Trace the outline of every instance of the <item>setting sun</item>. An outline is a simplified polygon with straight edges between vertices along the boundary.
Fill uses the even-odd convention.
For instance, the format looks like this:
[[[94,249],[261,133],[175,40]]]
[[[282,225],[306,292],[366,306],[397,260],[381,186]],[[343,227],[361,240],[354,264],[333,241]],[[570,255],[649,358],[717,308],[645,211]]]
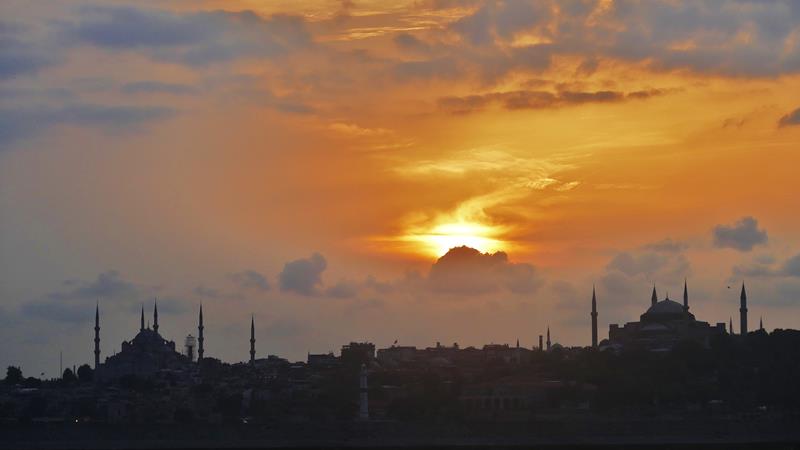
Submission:
[[[471,247],[483,253],[491,253],[504,250],[504,243],[496,238],[497,230],[490,226],[473,223],[463,222],[459,223],[448,223],[439,225],[433,228],[429,233],[412,235],[409,239],[423,243],[425,252],[438,258],[445,254],[451,248],[463,246]]]

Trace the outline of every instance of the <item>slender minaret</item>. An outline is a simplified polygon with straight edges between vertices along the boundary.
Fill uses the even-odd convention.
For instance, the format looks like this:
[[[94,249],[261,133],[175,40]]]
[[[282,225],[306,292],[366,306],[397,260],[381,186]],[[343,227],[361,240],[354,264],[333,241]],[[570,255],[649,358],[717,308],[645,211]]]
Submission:
[[[140,331],[144,331],[145,329],[145,328],[144,307],[142,303],[141,316],[141,320]]]
[[[747,317],[747,297],[744,282],[743,282],[741,291],[740,300],[740,333],[742,336],[746,336],[748,332]]]
[[[686,278],[684,283],[683,300],[683,306],[685,311],[688,312],[689,308],[688,297],[688,291]]]
[[[655,306],[658,300],[657,297],[656,288],[654,283],[652,294],[651,297],[651,306]]]
[[[154,314],[153,331],[157,333],[158,333],[158,327],[159,329],[158,320],[157,299],[154,299]]]
[[[367,369],[365,364],[361,364],[359,389],[360,393],[359,400],[359,420],[369,420],[368,393],[368,388]]]
[[[551,349],[551,345],[550,332],[549,325],[547,328],[547,333],[546,350],[549,352]]]
[[[759,330],[764,331],[763,320],[763,316],[760,317],[759,326]]]
[[[95,333],[94,342],[94,367],[96,370],[99,365],[100,353],[100,336],[99,331],[100,333],[99,316],[99,300],[96,305],[95,325],[94,329]]]
[[[255,353],[256,355],[255,346],[256,339],[255,341],[254,320],[254,316],[251,315],[251,326],[250,349],[250,364],[255,364]]]
[[[539,335],[539,350],[542,351],[543,349],[543,336],[541,335]]]
[[[729,334],[732,335],[734,334],[732,319],[732,317],[730,317],[729,320]]]
[[[203,333],[204,327],[203,322],[203,318],[202,303],[200,306],[199,316],[198,335],[198,363],[203,359],[204,351],[204,338]]]
[[[592,337],[592,347],[597,349],[598,343],[598,335],[597,316],[598,318],[597,307],[595,289],[593,285],[593,291],[591,304],[592,308],[591,315],[591,323],[592,331],[591,329]]]
[[[519,349],[520,347],[520,343],[518,338],[517,337],[516,344],[516,348]]]

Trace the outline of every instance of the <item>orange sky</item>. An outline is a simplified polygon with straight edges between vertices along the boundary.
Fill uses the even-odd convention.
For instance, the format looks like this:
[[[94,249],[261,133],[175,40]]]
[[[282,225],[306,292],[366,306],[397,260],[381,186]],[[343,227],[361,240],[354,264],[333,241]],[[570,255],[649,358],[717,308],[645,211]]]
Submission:
[[[207,309],[209,351],[233,362],[245,357],[242,321],[253,311],[265,340],[261,351],[294,358],[334,349],[349,340],[374,340],[380,347],[397,339],[418,345],[455,340],[469,345],[520,340],[530,346],[548,323],[565,345],[586,344],[590,285],[598,284],[602,325],[636,319],[647,302],[652,283],[676,293],[688,277],[699,317],[715,324],[736,313],[729,285],[746,278],[753,289],[753,308],[772,327],[797,327],[800,295],[800,222],[797,173],[800,127],[800,6],[791,2],[671,2],[227,1],[3,3],[0,42],[10,50],[0,60],[0,264],[0,323],[12,345],[0,349],[0,365],[19,361],[43,371],[53,369],[29,354],[52,352],[56,341],[76,363],[88,359],[90,308],[99,297],[110,324],[108,350],[130,336],[139,303],[158,295],[167,305],[164,331],[177,342],[193,330],[197,304]],[[478,258],[463,273],[456,263],[443,285],[428,272],[438,257],[459,244],[508,255],[507,262]],[[20,332],[33,326],[52,330],[35,340]],[[265,283],[244,282],[247,270]]]

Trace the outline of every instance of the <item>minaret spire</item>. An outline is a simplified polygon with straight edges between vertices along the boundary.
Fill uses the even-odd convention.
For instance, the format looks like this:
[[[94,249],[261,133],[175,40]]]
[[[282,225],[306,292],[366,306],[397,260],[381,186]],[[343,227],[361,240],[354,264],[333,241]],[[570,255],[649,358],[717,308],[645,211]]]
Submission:
[[[254,317],[255,316],[251,315],[251,326],[250,349],[250,364],[254,364],[255,362],[255,353],[256,355],[255,346],[255,340]]]
[[[158,320],[157,299],[154,299],[154,314],[153,331],[157,333],[158,333],[158,327],[159,329]]]
[[[594,285],[592,285],[592,314],[591,312],[592,320],[592,348],[597,348],[597,296],[595,293]]]
[[[734,334],[732,319],[732,317],[730,317],[729,320],[729,334],[732,335]]]
[[[656,304],[658,300],[657,297],[657,294],[655,284],[653,285],[653,289],[651,297],[651,306],[657,305]]]
[[[203,359],[204,351],[204,337],[203,332],[204,328],[203,321],[203,315],[202,304],[200,304],[199,316],[198,333],[198,363]]]
[[[551,350],[551,346],[550,331],[549,326],[548,324],[547,331],[546,350],[549,351]]]
[[[144,307],[142,303],[141,314],[141,320],[140,331],[144,331],[145,329],[145,328]]]
[[[688,291],[686,278],[684,284],[683,298],[683,302],[684,310],[688,312],[689,308],[688,297]]]
[[[740,297],[740,333],[742,336],[746,336],[748,332],[747,317],[747,298],[745,286],[743,281]]]
[[[100,333],[99,314],[99,299],[96,305],[95,323],[94,332],[95,330],[94,345],[94,368],[97,369],[99,365],[100,351],[100,338],[99,331]]]
[[[764,331],[763,320],[763,316],[761,316],[760,319],[759,326],[759,330]]]

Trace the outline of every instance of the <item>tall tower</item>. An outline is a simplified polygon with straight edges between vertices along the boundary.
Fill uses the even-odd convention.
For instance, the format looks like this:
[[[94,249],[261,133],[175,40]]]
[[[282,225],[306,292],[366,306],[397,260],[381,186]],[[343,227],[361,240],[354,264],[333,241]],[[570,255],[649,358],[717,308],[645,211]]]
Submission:
[[[360,393],[359,400],[359,420],[369,420],[368,393],[368,388],[367,369],[365,364],[362,364],[360,371],[359,389]]]
[[[763,321],[763,317],[764,316],[760,317],[759,326],[759,330],[764,331]]]
[[[202,304],[200,305],[199,318],[198,333],[198,337],[197,342],[198,340],[198,360],[197,358],[198,363],[203,359],[204,351],[204,337],[203,332],[204,328],[203,321],[203,317]]]
[[[154,299],[154,314],[153,331],[157,333],[158,333],[158,327],[159,329],[158,320],[157,299]]]
[[[747,317],[747,297],[744,283],[743,281],[740,297],[740,333],[742,336],[746,336],[748,332]]]
[[[99,316],[99,300],[96,305],[95,325],[94,329],[95,333],[94,342],[94,367],[96,370],[99,365],[100,353],[100,336],[99,331],[100,333]]]
[[[546,346],[546,350],[549,351],[551,350],[551,345],[550,332],[549,325],[547,328],[547,335]]]
[[[732,319],[732,317],[730,317],[729,320],[729,334],[732,335],[734,334]]]
[[[652,294],[651,297],[651,306],[655,306],[658,300],[657,297],[656,288],[654,283]]]
[[[250,349],[250,364],[253,365],[255,364],[255,353],[256,355],[255,346],[255,339],[254,322],[254,318],[251,314],[251,326]]]
[[[686,278],[684,283],[683,300],[683,306],[685,311],[688,312],[689,308],[688,297],[688,291]]]
[[[539,350],[542,351],[543,349],[543,336],[541,335],[539,335]]]
[[[591,304],[592,308],[591,314],[592,338],[592,347],[597,349],[598,343],[598,331],[597,316],[598,318],[597,307],[595,289],[593,285],[593,291]]]
[[[145,328],[144,307],[142,303],[141,316],[141,320],[140,331],[144,331],[145,329]]]

